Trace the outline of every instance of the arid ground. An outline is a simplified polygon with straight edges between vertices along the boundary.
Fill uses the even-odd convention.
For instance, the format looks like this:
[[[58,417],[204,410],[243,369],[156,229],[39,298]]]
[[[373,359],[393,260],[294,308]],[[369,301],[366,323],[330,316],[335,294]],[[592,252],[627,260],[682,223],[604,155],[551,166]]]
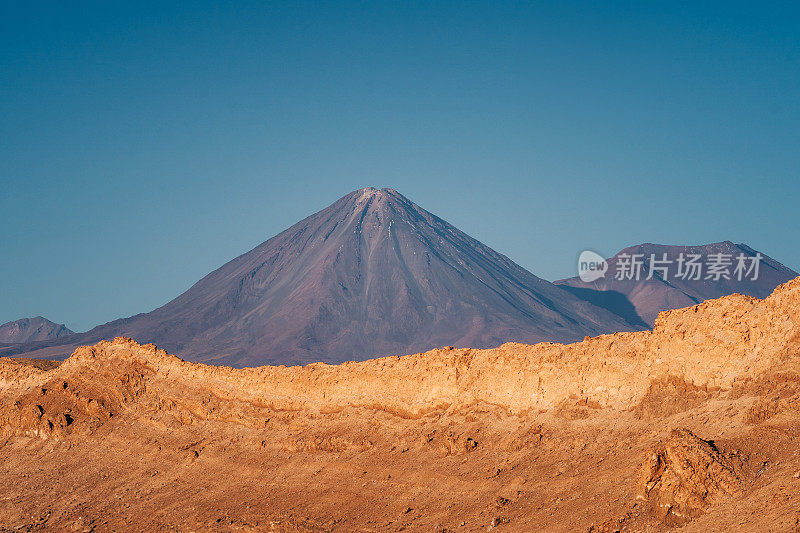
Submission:
[[[79,349],[64,363],[0,359],[0,530],[5,531],[529,531],[665,531],[680,526],[682,531],[794,531],[800,510],[800,278],[783,285],[765,300],[735,295],[660,315],[653,331],[605,335],[574,344],[505,345],[489,350],[451,349],[337,365],[235,369],[184,362],[153,346],[122,338]]]

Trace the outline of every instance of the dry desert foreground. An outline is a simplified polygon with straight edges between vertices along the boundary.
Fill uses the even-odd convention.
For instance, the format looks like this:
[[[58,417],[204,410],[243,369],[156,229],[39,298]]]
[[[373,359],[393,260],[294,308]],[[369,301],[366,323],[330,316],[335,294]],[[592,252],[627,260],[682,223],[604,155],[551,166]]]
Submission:
[[[154,347],[123,338],[78,349],[65,363],[0,359],[0,531],[244,531],[344,532],[361,531],[668,531],[795,531],[800,509],[800,278],[780,286],[764,301],[736,295],[661,314],[653,331],[604,335],[573,344],[506,345],[486,350],[444,348],[419,354],[335,365],[236,369],[187,363]]]

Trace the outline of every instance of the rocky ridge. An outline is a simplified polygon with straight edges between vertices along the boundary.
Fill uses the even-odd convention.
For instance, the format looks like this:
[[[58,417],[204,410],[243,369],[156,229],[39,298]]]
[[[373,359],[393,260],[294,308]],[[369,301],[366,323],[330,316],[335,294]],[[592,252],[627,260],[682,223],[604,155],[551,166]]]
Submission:
[[[87,503],[83,509],[93,527],[103,530],[126,524],[195,527],[218,517],[215,510],[226,506],[228,515],[214,526],[226,532],[240,526],[293,531],[378,531],[439,527],[439,531],[497,528],[558,530],[664,530],[677,525],[698,530],[723,530],[730,521],[746,520],[755,530],[772,522],[794,528],[794,507],[800,503],[792,488],[800,476],[800,439],[794,407],[800,398],[800,278],[784,284],[765,300],[735,295],[660,314],[653,331],[604,335],[572,344],[506,344],[496,349],[437,349],[425,353],[353,363],[235,369],[186,362],[160,349],[124,338],[80,348],[65,362],[50,371],[21,361],[0,360],[0,426],[4,442],[0,452],[5,471],[0,496],[15,499],[25,491],[41,495],[17,507],[41,518],[35,523],[0,506],[1,522],[56,529],[78,522],[75,508],[59,498],[60,490],[75,490],[88,502],[144,484],[129,495],[138,510],[129,515],[101,503]],[[191,502],[199,511],[190,517],[154,513],[154,508]],[[190,472],[197,477],[191,497],[168,488],[171,479],[185,481]],[[92,460],[98,463],[66,474],[58,464]],[[118,467],[130,470],[122,483],[109,477]],[[270,511],[253,507],[252,494],[268,501]],[[40,467],[32,478],[21,477],[36,459]],[[41,519],[42,501],[49,501],[52,515]],[[58,491],[51,488],[56,475],[62,475]],[[233,471],[244,485],[230,485]]]

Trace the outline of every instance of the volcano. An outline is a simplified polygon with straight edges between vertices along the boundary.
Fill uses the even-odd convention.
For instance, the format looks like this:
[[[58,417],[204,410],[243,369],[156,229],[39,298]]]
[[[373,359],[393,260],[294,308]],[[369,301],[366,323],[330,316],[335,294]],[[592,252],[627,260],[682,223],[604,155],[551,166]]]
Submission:
[[[353,192],[209,274],[177,298],[151,312],[108,323],[82,334],[26,347],[28,355],[43,357],[67,356],[74,347],[124,335],[140,342],[151,342],[189,360],[236,366],[362,360],[380,355],[412,353],[446,345],[458,347],[492,347],[506,342],[573,341],[591,335],[633,329],[624,319],[538,277],[391,189],[364,188]],[[4,356],[23,351],[5,349]]]

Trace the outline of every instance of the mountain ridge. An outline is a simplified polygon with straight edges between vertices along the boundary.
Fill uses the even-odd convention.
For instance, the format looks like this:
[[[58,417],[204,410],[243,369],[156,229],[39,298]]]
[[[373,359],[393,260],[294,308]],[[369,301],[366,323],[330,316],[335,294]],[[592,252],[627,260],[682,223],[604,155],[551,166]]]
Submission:
[[[35,317],[23,318],[5,323],[0,326],[0,345],[9,344],[19,344],[34,341],[43,341],[68,336],[75,333],[70,330],[63,324],[57,324],[41,316]]]
[[[660,311],[691,306],[704,301],[736,293],[764,299],[779,285],[797,277],[798,273],[765,254],[757,251],[745,244],[735,244],[729,240],[701,245],[668,245],[645,243],[627,247],[606,259],[609,269],[602,278],[589,282],[582,281],[578,276],[554,281],[553,283],[594,304],[603,307],[625,319],[634,326],[652,327]],[[654,274],[651,280],[647,278],[651,257],[663,258],[665,253],[670,263],[675,263],[680,255],[698,255],[706,261],[719,253],[733,259],[740,254],[750,262],[759,255],[759,271],[757,279],[745,276],[740,280],[732,274],[735,264],[729,265],[728,274],[730,279],[706,279],[706,272],[701,272],[700,279],[684,279],[674,276],[663,277],[660,273]],[[617,279],[621,258],[628,262],[635,253],[641,255],[643,275],[638,279]]]
[[[614,280],[614,270],[621,254],[677,252],[739,252],[754,256],[759,253],[745,245],[735,245],[729,241],[695,246],[671,246],[646,243],[626,248],[608,260],[611,269],[602,280],[586,283],[575,277],[549,283],[391,189],[366,188],[355,190],[204,276],[180,295],[155,310],[108,322],[86,332],[20,344],[0,344],[0,355],[63,359],[79,346],[123,336],[157,344],[189,360],[236,366],[255,366],[263,364],[302,364],[319,361],[332,363],[421,351],[447,345],[484,348],[509,342],[576,341],[586,336],[651,328],[659,311],[691,306],[705,300],[737,292],[763,298],[780,283],[798,275],[763,253],[763,276],[757,284],[726,282],[680,285],[659,278],[628,283]]]
[[[154,342],[188,359],[240,366],[357,360],[383,355],[421,351],[443,345],[488,347],[506,342],[570,341],[605,332],[632,329],[615,315],[578,298],[540,278],[421,207],[393,189],[367,188],[352,192],[208,274],[176,298],[152,312],[110,322],[69,339],[72,345],[89,344],[118,336],[130,336],[142,342]],[[41,352],[52,356],[56,343],[50,342]]]

